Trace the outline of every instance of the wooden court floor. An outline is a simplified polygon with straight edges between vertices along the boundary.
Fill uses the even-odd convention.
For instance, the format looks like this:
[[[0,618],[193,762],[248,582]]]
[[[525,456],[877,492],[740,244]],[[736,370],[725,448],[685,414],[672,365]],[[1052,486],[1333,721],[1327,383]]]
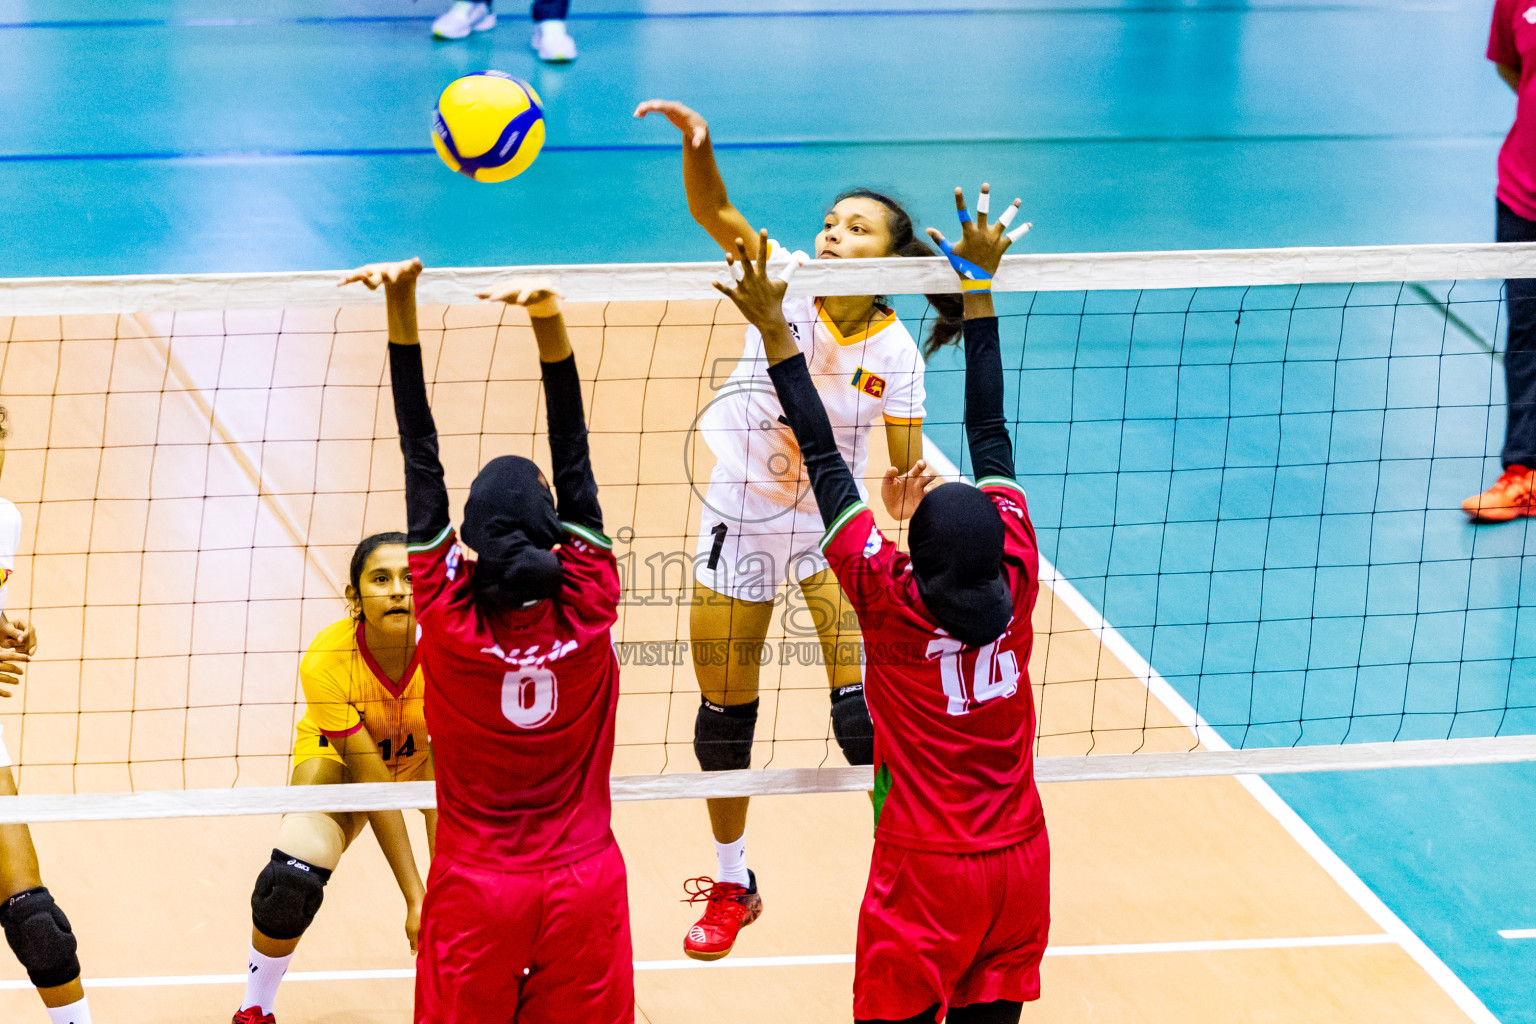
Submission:
[[[19,713],[0,717],[29,792],[274,784],[283,778],[298,700],[293,669],[306,640],[341,613],[336,594],[349,547],[362,533],[400,527],[400,466],[383,378],[382,316],[372,309],[221,317],[0,320],[7,344],[0,380],[14,431],[1,491],[20,505],[26,525],[11,606],[33,610],[44,642]],[[1057,784],[1043,792],[1053,844],[1053,947],[1031,1021],[1456,1021],[1467,1015],[1309,841],[1236,778]],[[682,880],[714,868],[705,811],[697,801],[619,804],[614,826],[628,863],[641,1021],[848,1021],[854,930],[872,840],[868,798],[842,793],[758,799],[749,828],[749,861],[759,875],[767,910],[726,961],[706,968],[681,958],[681,937],[696,913],[680,901]],[[211,1021],[232,1013],[241,990],[251,885],[277,834],[275,817],[47,825],[35,829],[47,881],[75,922],[98,1021]],[[668,642],[687,636],[671,554],[690,551],[708,452],[687,444],[693,420],[739,352],[741,327],[708,302],[573,308],[573,337],[585,375],[603,505],[630,583],[619,642]],[[399,898],[376,844],[366,835],[343,860],[278,1004],[279,1020],[345,1024],[407,1020],[412,992]],[[479,462],[504,450],[543,456],[533,346],[516,316],[478,307],[423,311],[428,361],[450,483],[459,499]],[[1058,597],[1045,595],[1035,617],[1039,643],[1032,665],[1044,755],[1191,747],[1194,739]],[[625,775],[694,769],[688,743],[696,692],[687,662],[626,667],[615,771]],[[779,657],[764,673],[765,698],[755,766],[796,767],[830,759],[822,669]],[[42,1020],[42,1012],[12,959],[0,955],[0,1021]],[[788,607],[769,643],[801,644]]]

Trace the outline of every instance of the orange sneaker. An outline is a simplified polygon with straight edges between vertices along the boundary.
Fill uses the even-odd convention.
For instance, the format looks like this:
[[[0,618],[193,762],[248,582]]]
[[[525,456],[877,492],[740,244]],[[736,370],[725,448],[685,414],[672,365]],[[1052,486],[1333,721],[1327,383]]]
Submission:
[[[1536,515],[1536,501],[1533,497],[1533,487],[1536,483],[1530,468],[1519,465],[1508,466],[1493,486],[1480,494],[1467,499],[1462,504],[1463,510],[1476,521],[1503,522],[1526,516]]]
[[[690,928],[684,940],[684,952],[690,958],[706,961],[720,960],[731,952],[740,929],[752,923],[762,914],[763,902],[757,890],[755,875],[749,870],[749,885],[745,887],[735,883],[715,881],[708,877],[693,878],[685,882],[688,903],[706,902],[705,912],[699,921]]]
[[[275,1024],[275,1017],[271,1014],[264,1014],[260,1007],[252,1007],[238,1011],[234,1016],[231,1024]]]

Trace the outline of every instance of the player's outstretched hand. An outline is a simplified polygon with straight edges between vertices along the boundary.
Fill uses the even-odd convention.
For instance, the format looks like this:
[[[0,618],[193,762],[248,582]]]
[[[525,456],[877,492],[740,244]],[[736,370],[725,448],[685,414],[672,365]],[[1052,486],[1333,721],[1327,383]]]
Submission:
[[[35,627],[28,621],[0,617],[0,646],[30,655],[35,653],[37,644]]]
[[[784,325],[783,335],[789,337],[782,306],[788,283],[788,279],[776,280],[768,274],[768,231],[763,229],[758,238],[758,254],[756,260],[748,256],[744,239],[738,238],[734,241],[738,252],[734,255],[727,253],[726,260],[735,284],[730,286],[720,281],[713,282],[714,287],[732,300],[748,321],[762,331],[767,343],[770,330],[777,326]]]
[[[963,278],[974,280],[990,279],[997,271],[1002,257],[1014,241],[1030,229],[1030,222],[1008,230],[1022,203],[1017,197],[995,222],[989,223],[990,186],[983,182],[974,221],[967,209],[962,188],[955,188],[955,202],[962,229],[962,237],[958,243],[951,243],[936,228],[929,228],[928,233]]]
[[[678,102],[656,99],[641,102],[635,110],[633,116],[642,119],[652,113],[660,113],[674,126],[680,130],[691,147],[697,150],[708,138],[709,129],[706,120],[694,110]]]
[[[550,278],[535,278],[513,278],[500,282],[485,292],[476,293],[480,299],[521,306],[527,309],[530,316],[544,318],[561,315],[561,300],[563,296]]]
[[[30,655],[21,651],[5,649],[0,649],[0,699],[12,696],[12,690],[22,682],[26,664],[30,659]]]
[[[403,261],[375,263],[366,265],[351,272],[337,286],[343,286],[354,283],[361,283],[372,291],[382,286],[389,290],[398,285],[413,284],[422,271],[422,263],[418,257]]]
[[[894,466],[888,467],[882,480],[881,493],[886,509],[893,518],[900,521],[910,518],[924,495],[942,483],[937,474],[932,473],[924,460],[918,459],[904,474],[900,474]]]

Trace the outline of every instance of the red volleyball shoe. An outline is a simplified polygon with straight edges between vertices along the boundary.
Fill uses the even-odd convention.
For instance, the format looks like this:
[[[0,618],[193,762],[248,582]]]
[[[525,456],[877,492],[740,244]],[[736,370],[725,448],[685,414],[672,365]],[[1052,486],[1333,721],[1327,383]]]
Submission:
[[[261,1008],[255,1006],[238,1011],[233,1017],[232,1024],[275,1024],[275,1016],[271,1014],[264,1014]]]
[[[754,873],[749,870],[749,885],[744,887],[737,883],[717,882],[708,877],[693,878],[684,883],[688,903],[706,902],[704,915],[689,929],[684,941],[684,952],[690,958],[706,961],[719,960],[730,953],[741,929],[755,921],[762,914],[763,902],[758,892]]]
[[[1522,517],[1536,515],[1536,501],[1533,497],[1533,488],[1536,484],[1536,476],[1529,467],[1518,465],[1510,465],[1489,489],[1464,501],[1461,508],[1473,519],[1490,522],[1503,522]]]

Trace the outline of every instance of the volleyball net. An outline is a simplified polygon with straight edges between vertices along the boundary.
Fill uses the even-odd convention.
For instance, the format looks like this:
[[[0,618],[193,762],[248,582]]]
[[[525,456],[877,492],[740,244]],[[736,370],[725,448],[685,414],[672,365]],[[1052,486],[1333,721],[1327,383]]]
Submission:
[[[1041,780],[1283,772],[1536,759],[1536,580],[1528,521],[1472,527],[1459,505],[1496,477],[1504,420],[1502,280],[1536,276],[1536,246],[1470,245],[1007,257],[996,282],[1009,420],[1044,560],[1030,675],[1038,708]],[[364,534],[404,528],[403,475],[388,386],[382,296],[336,285],[341,272],[0,281],[0,398],[10,417],[0,493],[17,504],[25,524],[7,606],[36,625],[40,644],[22,687],[0,713],[23,797],[0,800],[0,820],[59,820],[430,806],[430,783],[286,788],[296,721],[305,713],[298,661],[318,630],[344,616],[347,560]],[[697,424],[741,360],[744,322],[711,288],[723,265],[699,264],[426,270],[419,288],[425,363],[456,518],[479,465],[501,453],[548,461],[536,349],[523,311],[475,301],[474,293],[515,272],[552,277],[561,289],[586,395],[595,473],[625,588],[615,638],[622,675],[614,769],[618,800],[868,789],[870,770],[847,767],[830,730],[823,652],[802,595],[782,586],[765,645],[729,654],[759,661],[762,703],[751,770],[701,775],[690,746],[698,692],[688,629],[696,533],[713,458]],[[802,267],[790,284],[796,295],[887,295],[916,338],[933,314],[922,295],[956,287],[943,260],[848,261]],[[925,456],[948,478],[964,478],[962,358],[944,349],[926,367]],[[883,441],[871,436],[871,491],[886,462]]]

